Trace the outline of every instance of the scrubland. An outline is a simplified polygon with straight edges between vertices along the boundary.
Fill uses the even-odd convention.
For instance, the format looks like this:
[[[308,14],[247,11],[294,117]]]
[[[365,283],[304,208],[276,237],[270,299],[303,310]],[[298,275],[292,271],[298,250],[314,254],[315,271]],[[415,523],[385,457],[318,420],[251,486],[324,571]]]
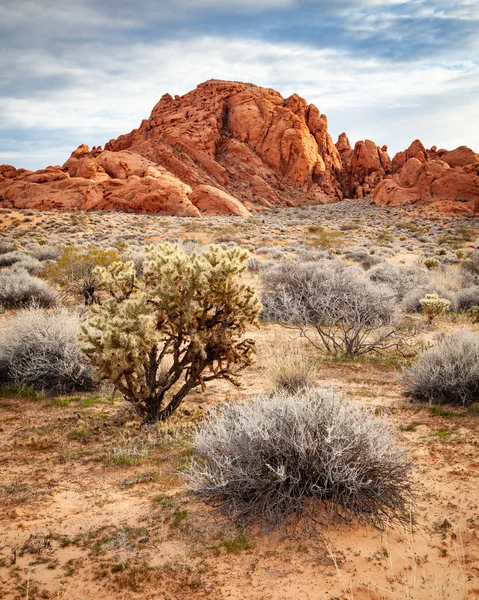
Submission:
[[[0,210],[0,597],[9,599],[184,598],[452,600],[479,597],[479,433],[479,219],[429,214],[419,208],[378,208],[367,199],[321,206],[269,211],[249,217],[184,218],[116,213],[72,213]],[[263,305],[258,326],[248,323],[245,336],[256,343],[256,360],[239,374],[239,388],[219,378],[193,388],[168,420],[146,424],[108,379],[100,383],[83,352],[76,333],[107,300],[92,268],[130,259],[140,281],[144,274],[146,247],[175,243],[188,254],[198,252],[211,243],[226,249],[245,248],[251,253],[240,282],[255,289]],[[328,494],[318,488],[316,474],[327,463]]]

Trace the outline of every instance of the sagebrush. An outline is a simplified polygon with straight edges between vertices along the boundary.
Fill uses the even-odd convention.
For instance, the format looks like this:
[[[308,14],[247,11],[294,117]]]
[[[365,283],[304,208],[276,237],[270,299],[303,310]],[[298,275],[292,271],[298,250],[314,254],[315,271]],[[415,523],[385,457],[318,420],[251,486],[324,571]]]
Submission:
[[[5,380],[50,393],[64,393],[93,389],[92,370],[83,354],[77,337],[80,325],[77,317],[62,310],[49,313],[39,308],[21,311],[9,324],[8,329],[4,331],[0,344],[0,371]]]
[[[474,332],[467,330],[463,330],[441,340],[434,346],[422,352],[415,363],[401,374],[401,380],[405,387],[406,394],[418,401],[436,404],[443,404],[448,403],[466,406],[479,401],[479,336]]]
[[[240,523],[260,522],[268,526],[281,525],[288,516],[297,515],[328,523],[333,518],[346,521],[354,519],[383,528],[388,521],[408,521],[411,497],[410,462],[402,450],[395,446],[389,425],[332,389],[311,389],[301,394],[278,393],[271,396],[261,396],[248,403],[227,405],[215,412],[200,426],[192,442],[196,456],[188,472],[192,486],[197,494],[227,511]]]
[[[31,275],[23,269],[15,270],[11,268],[0,270],[0,308],[11,309],[17,309],[32,306],[47,308],[55,306],[57,302],[57,295],[47,283],[36,277]]]
[[[318,349],[331,353],[357,355],[397,348],[404,343],[407,333],[402,324],[396,317],[395,306],[395,294],[388,286],[373,283],[358,267],[344,265],[339,260],[322,260],[315,262],[294,264],[285,262],[263,272],[262,317],[267,320],[277,321],[288,327],[294,327]]]

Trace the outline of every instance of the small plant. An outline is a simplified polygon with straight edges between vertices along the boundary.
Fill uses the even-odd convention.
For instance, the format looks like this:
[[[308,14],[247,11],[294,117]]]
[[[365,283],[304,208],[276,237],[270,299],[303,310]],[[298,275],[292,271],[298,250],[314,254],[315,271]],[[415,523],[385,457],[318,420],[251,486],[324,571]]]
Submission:
[[[413,365],[404,371],[401,376],[401,380],[406,389],[406,394],[418,401],[440,404],[450,403],[466,406],[479,401],[479,337],[472,332],[464,330],[443,339],[435,346],[424,351]]]
[[[440,267],[441,263],[438,259],[431,257],[427,258],[423,261],[424,266],[429,270],[438,269],[436,268]]]
[[[87,306],[100,303],[99,293],[101,281],[96,269],[100,266],[104,267],[111,264],[119,259],[119,253],[115,248],[105,249],[90,244],[87,248],[83,248],[72,246],[66,247],[56,261],[46,267],[40,275],[45,278],[55,283],[68,294],[74,295],[81,298]]]
[[[234,383],[238,372],[251,364],[255,350],[255,342],[250,339],[242,339],[248,324],[256,324],[260,306],[253,289],[239,283],[238,277],[246,268],[249,253],[239,248],[224,250],[214,245],[200,253],[188,255],[184,250],[170,243],[148,248],[143,266],[144,276],[139,281],[132,262],[115,262],[107,269],[99,269],[95,272],[110,295],[104,305],[93,308],[94,316],[83,330],[83,338],[89,345],[85,351],[103,379],[109,379],[131,404],[145,422],[165,421],[178,407],[191,390],[219,377]]]
[[[438,294],[426,294],[426,296],[419,301],[422,307],[423,311],[427,317],[429,323],[432,323],[435,317],[441,315],[448,310],[451,304],[449,300],[439,297]]]
[[[407,521],[411,496],[410,463],[401,450],[394,446],[388,424],[333,390],[315,389],[292,395],[284,393],[258,397],[250,403],[224,406],[220,411],[212,413],[209,419],[197,431],[194,442],[197,459],[193,461],[189,473],[192,485],[197,494],[230,512],[241,523],[260,521],[268,526],[281,524],[288,516],[299,515],[328,522],[333,518],[348,521],[355,519],[383,528],[389,520]]]
[[[266,379],[271,392],[286,391],[292,393],[300,391],[306,388],[314,386],[316,371],[316,361],[306,349],[298,343],[294,343],[277,340],[265,349],[264,368]]]

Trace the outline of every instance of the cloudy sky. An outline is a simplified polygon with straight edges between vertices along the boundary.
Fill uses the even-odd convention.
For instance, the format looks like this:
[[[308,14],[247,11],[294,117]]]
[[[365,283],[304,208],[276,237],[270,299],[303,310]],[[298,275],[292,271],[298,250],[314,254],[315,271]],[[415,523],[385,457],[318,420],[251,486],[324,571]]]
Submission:
[[[380,145],[387,144],[391,154],[408,146],[417,136],[427,145],[452,148],[465,143],[479,151],[479,0],[140,0],[0,0],[0,162],[28,168],[42,168],[49,164],[62,164],[78,144],[99,145],[138,126],[164,93],[183,94],[210,78],[252,82],[279,90],[285,97],[296,91],[328,115],[330,131],[334,139],[345,130],[352,142],[369,137]]]

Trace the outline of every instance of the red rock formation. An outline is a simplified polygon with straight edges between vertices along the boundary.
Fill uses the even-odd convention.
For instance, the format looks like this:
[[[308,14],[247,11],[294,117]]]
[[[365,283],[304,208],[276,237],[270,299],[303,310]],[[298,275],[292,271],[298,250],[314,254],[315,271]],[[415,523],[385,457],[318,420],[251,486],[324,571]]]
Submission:
[[[395,173],[402,168],[405,163],[411,158],[416,158],[421,162],[425,162],[428,158],[428,153],[420,140],[417,139],[411,143],[411,145],[405,151],[399,152],[393,157],[392,162],[392,172]]]
[[[344,195],[347,197],[361,198],[372,193],[377,184],[388,174],[391,173],[391,161],[387,152],[387,146],[379,147],[372,140],[358,141],[355,145],[354,150],[352,150],[348,139],[344,132],[339,137],[336,146],[340,155],[342,164],[342,170],[338,175]]]
[[[208,81],[183,97],[164,95],[154,108],[149,119],[142,122],[139,128],[108,143],[103,151],[101,147],[90,149],[84,144],[77,148],[63,166],[30,174],[4,168],[0,173],[0,204],[6,206],[24,206],[48,208],[61,207],[69,209],[107,208],[187,214],[243,214],[269,206],[323,203],[343,198],[337,178],[342,169],[341,158],[327,131],[327,119],[316,107],[295,94],[286,100],[276,91],[244,83]]]
[[[421,160],[415,157],[409,158],[393,177],[384,179],[375,189],[373,199],[376,204],[385,205],[427,204],[438,210],[458,213],[473,214],[479,211],[479,160],[473,152],[461,147],[455,151],[444,153],[443,157],[449,155],[449,159],[452,164],[461,164],[461,166],[452,166],[445,161],[438,158],[429,158]]]
[[[111,209],[186,215],[232,214],[241,215],[267,207],[326,203],[349,197],[360,197],[371,194],[378,185],[375,201],[382,204],[433,198],[462,199],[466,202],[476,193],[474,170],[479,162],[479,156],[467,148],[461,147],[451,152],[434,148],[428,152],[418,139],[405,151],[397,154],[391,163],[386,146],[380,147],[370,140],[357,142],[353,150],[345,133],[334,145],[327,130],[327,117],[295,93],[285,100],[277,91],[249,84],[210,80],[182,97],[165,94],[152,111],[150,118],[133,131],[107,143],[104,150],[100,147],[78,146],[64,165],[33,172],[4,165],[0,166],[0,206],[13,207],[81,209]]]

